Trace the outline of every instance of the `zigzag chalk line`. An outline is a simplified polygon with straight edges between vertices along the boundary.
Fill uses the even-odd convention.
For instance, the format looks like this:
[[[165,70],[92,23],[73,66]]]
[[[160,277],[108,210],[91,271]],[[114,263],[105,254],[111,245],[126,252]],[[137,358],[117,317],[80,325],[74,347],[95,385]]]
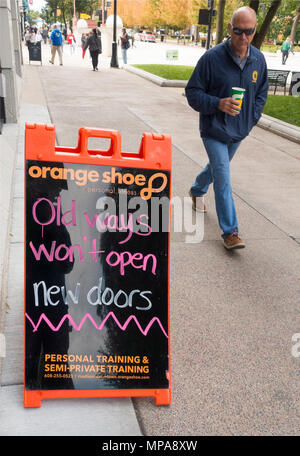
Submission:
[[[127,328],[127,327],[132,319],[136,324],[141,333],[142,333],[145,337],[156,320],[166,338],[169,338],[158,317],[153,317],[148,324],[144,330],[142,328],[137,318],[133,315],[129,316],[122,326],[114,312],[109,312],[100,325],[98,327],[93,318],[89,313],[85,314],[78,326],[70,314],[65,314],[62,318],[58,325],[55,327],[45,314],[41,314],[37,324],[35,324],[29,315],[25,313],[26,318],[28,319],[31,324],[33,328],[33,332],[36,332],[43,320],[44,320],[52,331],[57,332],[61,327],[67,318],[71,324],[76,331],[80,331],[86,320],[89,319],[94,326],[98,330],[102,330],[105,324],[110,317],[112,317],[119,328],[124,332]]]

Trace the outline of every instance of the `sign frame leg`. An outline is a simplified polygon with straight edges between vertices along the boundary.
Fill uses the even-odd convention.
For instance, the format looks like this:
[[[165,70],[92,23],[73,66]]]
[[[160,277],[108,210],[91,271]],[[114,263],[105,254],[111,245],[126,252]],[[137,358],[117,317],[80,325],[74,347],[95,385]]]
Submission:
[[[24,394],[24,405],[25,407],[29,407],[36,408],[41,407],[41,401],[42,397],[41,396],[40,391],[26,391],[25,389]]]
[[[169,389],[160,389],[162,390],[157,390],[155,393],[155,404],[158,405],[170,405],[171,403],[171,390]]]

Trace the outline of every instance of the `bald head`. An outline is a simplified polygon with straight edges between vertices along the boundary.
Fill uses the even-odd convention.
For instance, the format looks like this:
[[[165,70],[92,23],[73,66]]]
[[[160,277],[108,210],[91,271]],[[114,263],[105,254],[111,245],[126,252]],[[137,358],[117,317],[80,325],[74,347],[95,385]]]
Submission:
[[[235,26],[235,22],[239,20],[239,19],[244,20],[248,20],[253,21],[253,27],[255,26],[257,22],[256,19],[256,15],[255,11],[251,8],[247,6],[246,6],[238,8],[232,15],[231,23],[234,27]]]
[[[246,56],[249,47],[254,37],[256,30],[257,24],[255,11],[251,8],[246,6],[237,9],[232,16],[231,23],[228,24],[229,30],[231,37],[231,43],[236,53],[239,54],[242,59]]]

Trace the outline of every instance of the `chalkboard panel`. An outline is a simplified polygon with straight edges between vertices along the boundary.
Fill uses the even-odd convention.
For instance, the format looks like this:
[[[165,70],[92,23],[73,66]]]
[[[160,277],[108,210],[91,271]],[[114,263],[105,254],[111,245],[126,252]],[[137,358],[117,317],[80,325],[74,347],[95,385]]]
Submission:
[[[41,41],[34,43],[28,43],[29,59],[29,61],[40,61],[42,60],[41,53]]]
[[[26,298],[25,321],[26,340],[25,367],[25,390],[71,390],[169,388],[168,329],[169,325],[168,304],[169,211],[170,179],[169,171],[61,162],[26,160]]]

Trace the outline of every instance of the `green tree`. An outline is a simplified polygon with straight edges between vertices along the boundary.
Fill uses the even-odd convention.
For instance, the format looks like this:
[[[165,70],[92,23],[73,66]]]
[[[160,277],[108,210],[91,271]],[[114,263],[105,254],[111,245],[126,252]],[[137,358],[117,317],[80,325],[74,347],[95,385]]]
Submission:
[[[47,0],[46,5],[44,9],[47,19],[44,19],[52,23],[53,23],[59,20],[61,22],[63,21],[66,26],[66,21],[71,20],[72,16],[72,0]],[[57,14],[58,8],[61,12],[62,17],[58,17]]]
[[[255,46],[259,48],[262,44],[264,40],[268,30],[270,27],[273,19],[280,5],[282,0],[278,0],[273,2],[272,3],[269,9],[266,14],[265,18],[260,28],[259,32],[260,33],[255,36],[254,45]]]
[[[226,32],[227,35],[228,31],[228,23],[232,22],[231,21],[232,16],[235,10],[242,6],[244,6],[244,2],[240,0],[230,0],[226,2],[226,4],[224,14],[224,33]]]
[[[296,36],[299,22],[300,16],[300,5],[299,5],[295,13],[294,19],[293,20],[293,24],[290,37],[291,38],[291,42],[294,43]]]
[[[273,39],[275,40],[279,38],[281,33],[285,39],[291,32],[292,27],[293,23],[293,19],[296,15],[297,8],[299,7],[299,0],[282,0],[269,26],[265,35],[268,39]],[[259,31],[263,23],[267,13],[270,8],[274,2],[273,0],[269,0],[259,1],[258,0],[249,2],[249,6],[251,6],[257,12],[258,26]]]
[[[27,19],[30,24],[30,25],[34,25],[39,17],[40,17],[40,15],[39,11],[33,10],[30,9],[29,12],[28,16],[27,14]]]
[[[84,13],[88,14],[92,16],[94,10],[98,8],[97,7],[99,4],[99,0],[76,0],[76,10],[78,14],[79,17],[80,13]],[[64,1],[68,1],[70,0],[66,0]],[[72,2],[73,4],[73,1],[71,0]]]
[[[264,40],[268,30],[275,15],[283,0],[277,0],[269,1],[265,0],[265,2],[261,2],[269,8],[265,10],[264,18],[260,26],[257,30],[252,43],[255,47],[260,48]],[[253,9],[258,13],[260,2],[255,0],[249,1],[249,6]]]
[[[47,10],[50,22],[55,22],[58,20],[63,23],[67,24],[67,22],[71,23],[73,15],[73,0],[47,0],[45,9]],[[76,0],[76,16],[79,17],[80,13],[84,13],[92,15],[94,10],[99,6],[99,0]],[[57,17],[57,12],[58,8],[61,12],[61,17]]]

